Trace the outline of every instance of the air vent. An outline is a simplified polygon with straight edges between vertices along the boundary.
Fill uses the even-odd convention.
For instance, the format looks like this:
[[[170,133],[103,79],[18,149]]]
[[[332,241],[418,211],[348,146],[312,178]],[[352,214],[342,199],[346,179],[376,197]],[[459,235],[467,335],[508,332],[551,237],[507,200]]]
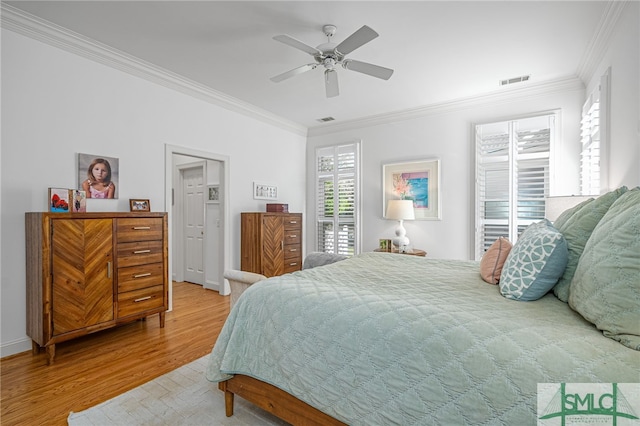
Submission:
[[[525,76],[521,76],[503,80],[500,81],[500,85],[502,86],[517,83],[528,81],[530,77],[530,75],[523,75]]]
[[[333,117],[326,117],[318,119],[319,122],[328,122],[333,121],[336,119]]]

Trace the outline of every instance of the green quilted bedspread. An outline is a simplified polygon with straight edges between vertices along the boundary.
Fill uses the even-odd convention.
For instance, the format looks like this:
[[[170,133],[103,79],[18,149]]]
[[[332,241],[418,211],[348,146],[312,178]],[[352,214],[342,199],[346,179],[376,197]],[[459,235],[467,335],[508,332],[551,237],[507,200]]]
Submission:
[[[215,382],[227,379],[233,374],[249,375],[276,386],[330,415],[351,425],[428,424],[537,424],[537,383],[640,382],[640,353],[608,338],[552,294],[532,302],[512,301],[501,296],[497,287],[486,283],[479,276],[479,262],[433,259],[385,253],[366,253],[337,263],[268,279],[252,286],[243,294],[229,316],[211,354],[207,374],[208,379]]]

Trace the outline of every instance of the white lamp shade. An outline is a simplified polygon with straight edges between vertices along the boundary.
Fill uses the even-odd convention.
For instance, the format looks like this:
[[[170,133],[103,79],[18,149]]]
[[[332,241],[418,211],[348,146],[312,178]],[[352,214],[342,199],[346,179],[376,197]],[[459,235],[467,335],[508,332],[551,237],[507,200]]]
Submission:
[[[415,218],[413,204],[413,200],[389,200],[386,213],[386,219],[399,220],[414,220]]]
[[[575,196],[555,196],[549,197],[545,199],[545,217],[553,223],[559,216],[562,213],[566,210],[590,198],[596,198],[597,196]]]

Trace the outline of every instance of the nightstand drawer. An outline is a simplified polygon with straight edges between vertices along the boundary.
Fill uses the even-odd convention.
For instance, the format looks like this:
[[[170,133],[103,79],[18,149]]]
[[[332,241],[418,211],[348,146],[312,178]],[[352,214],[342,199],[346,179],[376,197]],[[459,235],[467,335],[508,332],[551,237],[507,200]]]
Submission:
[[[119,268],[154,263],[161,263],[163,260],[163,241],[159,240],[157,241],[151,241],[124,243],[118,245],[117,251],[118,265]]]
[[[152,309],[162,307],[164,303],[164,285],[158,285],[153,287],[118,294],[118,317],[121,317],[146,311]]]
[[[153,286],[161,284],[164,282],[164,272],[163,263],[155,263],[153,264],[149,264],[122,268],[118,268],[118,292],[121,293]]]
[[[127,218],[125,219],[117,219],[116,223],[117,231],[117,242],[123,242],[144,241],[159,240],[163,240],[163,220],[160,218]]]

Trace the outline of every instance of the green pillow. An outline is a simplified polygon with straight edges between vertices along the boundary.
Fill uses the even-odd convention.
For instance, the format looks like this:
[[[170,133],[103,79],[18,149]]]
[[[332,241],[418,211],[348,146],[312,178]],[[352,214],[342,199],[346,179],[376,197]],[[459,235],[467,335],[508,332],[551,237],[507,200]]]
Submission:
[[[640,350],[640,186],[620,196],[609,209],[595,229],[586,245],[577,267],[570,291],[569,305],[609,337],[635,350]]]
[[[586,243],[591,235],[593,230],[617,198],[627,191],[627,187],[624,186],[613,191],[611,191],[601,196],[584,206],[576,212],[561,226],[556,226],[566,239],[568,245],[569,255],[566,269],[558,282],[553,289],[555,295],[562,301],[567,302],[569,298],[570,287],[577,265]]]
[[[590,198],[568,209],[561,213],[558,217],[553,223],[557,230],[563,227],[567,220],[568,220],[583,207],[590,203],[595,199]]]
[[[550,291],[564,271],[567,262],[568,254],[566,241],[560,232],[554,228],[547,219],[528,226],[523,232],[511,250],[503,266],[499,282],[500,291],[503,296],[510,299],[525,301],[532,301],[540,298]]]

